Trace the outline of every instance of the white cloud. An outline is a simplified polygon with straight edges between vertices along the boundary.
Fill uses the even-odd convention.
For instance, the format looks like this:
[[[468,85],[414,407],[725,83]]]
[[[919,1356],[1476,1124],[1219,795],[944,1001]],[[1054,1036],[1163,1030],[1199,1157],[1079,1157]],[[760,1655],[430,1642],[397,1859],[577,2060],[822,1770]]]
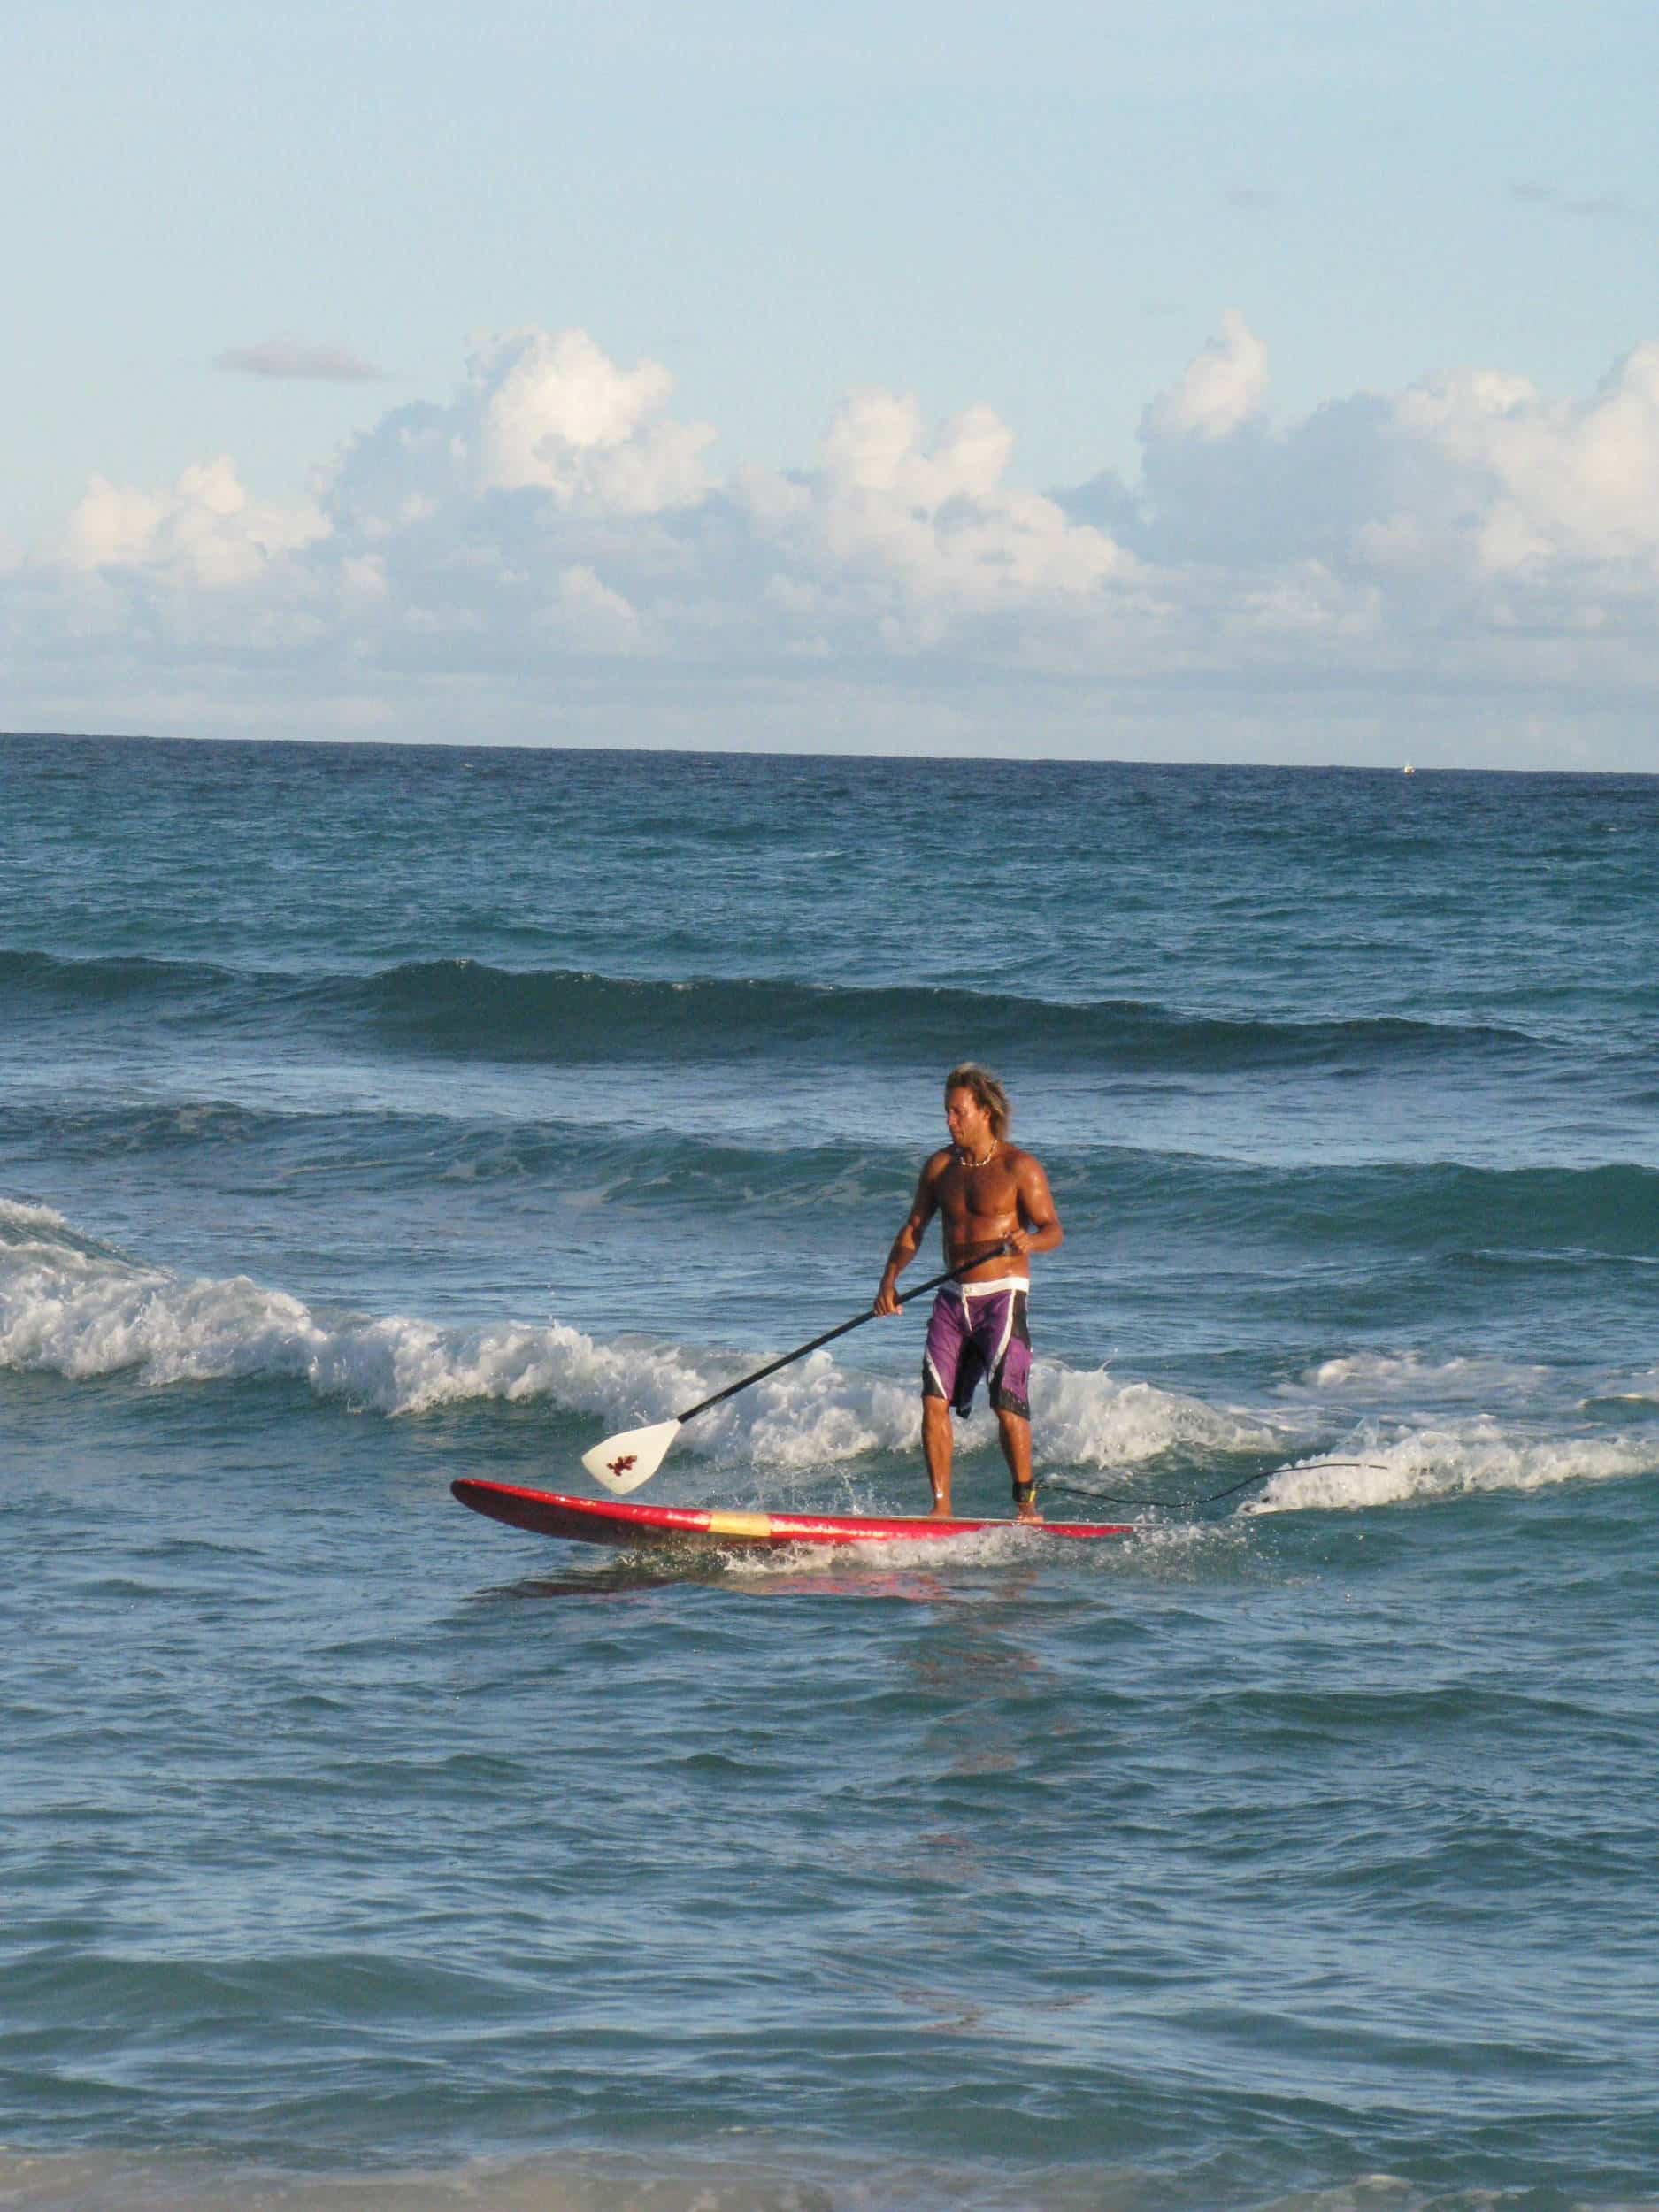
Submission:
[[[1231,310],[1216,337],[1143,416],[1141,475],[1043,495],[1018,485],[1013,431],[985,406],[930,425],[915,398],[867,388],[841,404],[810,465],[789,473],[740,466],[723,482],[707,473],[711,428],[677,419],[666,368],[613,362],[584,332],[519,331],[479,344],[452,398],[392,408],[319,478],[312,506],[255,502],[227,457],[199,464],[162,492],[93,480],[58,546],[0,573],[0,605],[23,685],[50,719],[96,726],[99,681],[112,702],[217,698],[231,720],[311,699],[331,727],[373,726],[377,715],[454,716],[476,733],[548,735],[560,700],[580,701],[585,732],[610,698],[634,740],[726,741],[737,695],[772,734],[783,698],[789,728],[856,729],[892,744],[910,726],[941,741],[1001,710],[1042,736],[1071,727],[1097,749],[1204,728],[1217,752],[1265,729],[1285,752],[1294,716],[1314,757],[1339,722],[1375,730],[1409,697],[1417,757],[1426,710],[1501,758],[1582,745],[1586,717],[1606,715],[1651,765],[1647,691],[1659,678],[1659,342],[1640,346],[1587,397],[1554,397],[1503,372],[1467,369],[1394,393],[1343,397],[1284,423],[1268,413],[1265,347]]]
[[[1208,440],[1227,436],[1256,414],[1263,403],[1268,385],[1267,349],[1250,331],[1241,312],[1231,309],[1224,311],[1221,333],[1205,346],[1176,384],[1153,402],[1146,419],[1147,434],[1156,438],[1193,436]]]
[[[1540,570],[1557,562],[1630,563],[1659,570],[1659,342],[1635,348],[1587,402],[1549,402],[1524,380],[1473,370],[1405,394],[1396,405],[1400,431],[1440,457],[1475,521],[1468,535],[1476,566],[1493,574]]]
[[[650,422],[672,394],[672,379],[665,369],[648,360],[628,372],[617,368],[583,331],[568,331],[554,337],[531,330],[495,340],[473,355],[472,386],[479,401],[479,425],[472,446],[476,480],[482,488],[541,488],[562,503],[625,514],[648,514],[695,500],[704,488],[698,457],[716,434],[710,428]]]
[[[250,502],[228,457],[186,469],[170,491],[153,495],[95,477],[70,518],[65,550],[68,562],[77,569],[127,568],[180,584],[213,588],[251,582],[274,561],[326,534],[325,519],[312,508],[288,509]]]
[[[866,390],[844,402],[829,427],[818,472],[795,485],[751,472],[740,491],[759,541],[774,557],[771,602],[780,609],[804,603],[814,624],[827,617],[877,625],[881,641],[896,652],[936,647],[961,630],[964,618],[1074,605],[1135,565],[1102,531],[1071,520],[1056,502],[1002,484],[1013,451],[1013,435],[989,408],[975,407],[945,423],[930,444],[915,399]]]
[[[491,492],[541,491],[562,511],[588,516],[643,517],[692,504],[708,491],[701,457],[716,435],[712,427],[658,419],[674,388],[667,369],[647,360],[626,371],[611,361],[586,333],[521,330],[478,345],[469,360],[467,380],[448,407],[422,403],[393,411],[372,432],[353,442],[332,485],[328,502],[335,516],[388,529]]]
[[[576,565],[563,571],[557,580],[556,598],[549,618],[577,650],[593,653],[627,653],[639,650],[644,642],[640,616],[626,597],[606,586],[590,565]]]

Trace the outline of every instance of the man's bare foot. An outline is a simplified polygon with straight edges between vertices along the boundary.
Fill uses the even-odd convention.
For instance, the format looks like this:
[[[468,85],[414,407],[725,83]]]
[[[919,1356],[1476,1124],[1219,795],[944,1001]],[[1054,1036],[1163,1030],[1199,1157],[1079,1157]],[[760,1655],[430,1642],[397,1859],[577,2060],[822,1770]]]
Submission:
[[[948,1496],[942,1498],[936,1497],[930,1513],[926,1517],[933,1519],[948,1519],[954,1518],[949,1500]]]
[[[1043,1517],[1034,1504],[1023,1506],[1017,1510],[1016,1518],[1019,1523],[1042,1525]]]

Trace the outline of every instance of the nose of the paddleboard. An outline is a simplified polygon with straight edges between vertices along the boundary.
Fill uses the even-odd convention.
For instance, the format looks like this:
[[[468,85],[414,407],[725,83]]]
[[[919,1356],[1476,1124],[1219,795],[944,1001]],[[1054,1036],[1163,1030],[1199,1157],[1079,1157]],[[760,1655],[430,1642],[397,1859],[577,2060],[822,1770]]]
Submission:
[[[625,1495],[645,1483],[657,1471],[678,1432],[681,1422],[672,1419],[656,1425],[609,1437],[583,1455],[582,1463],[588,1473],[615,1495]]]

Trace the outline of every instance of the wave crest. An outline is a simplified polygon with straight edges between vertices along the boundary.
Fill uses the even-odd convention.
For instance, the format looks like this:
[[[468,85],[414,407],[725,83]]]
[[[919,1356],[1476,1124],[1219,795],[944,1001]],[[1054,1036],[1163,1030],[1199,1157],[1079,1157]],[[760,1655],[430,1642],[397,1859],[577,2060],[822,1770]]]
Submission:
[[[448,1330],[418,1318],[329,1313],[246,1277],[188,1279],[125,1257],[80,1236],[51,1209],[0,1201],[0,1365],[55,1371],[74,1380],[127,1372],[145,1385],[240,1379],[302,1379],[318,1393],[389,1415],[417,1414],[469,1400],[549,1397],[575,1411],[603,1412],[645,1400],[659,1415],[703,1387],[703,1378],[676,1353],[606,1347],[561,1324],[500,1324],[472,1331]]]
[[[303,1010],[307,1021],[373,1034],[388,1048],[517,1061],[600,1062],[855,1053],[862,1063],[950,1062],[968,1037],[987,1055],[1056,1068],[1110,1064],[1119,1070],[1360,1069],[1425,1058],[1533,1055],[1539,1041],[1505,1025],[1333,1013],[1304,1020],[1194,1010],[1136,999],[1062,1000],[933,985],[893,987],[806,984],[771,978],[629,978],[567,968],[515,970],[463,956],[405,963],[366,973],[271,971],[135,956],[72,957],[0,947],[0,1008],[65,1010],[131,998],[191,1008],[217,1022]]]
[[[765,1356],[628,1340],[603,1342],[560,1320],[449,1328],[414,1316],[376,1317],[319,1308],[245,1276],[188,1278],[132,1259],[81,1234],[50,1207],[0,1199],[0,1366],[53,1371],[74,1380],[125,1373],[150,1387],[193,1382],[293,1380],[354,1409],[401,1418],[468,1403],[536,1402],[619,1426],[670,1417]],[[1371,1441],[1373,1432],[1271,1476],[1244,1512],[1348,1510],[1659,1473],[1659,1430],[1590,1437],[1519,1434],[1485,1415]],[[1032,1378],[1040,1470],[1180,1471],[1182,1489],[1199,1493],[1222,1463],[1285,1453],[1325,1420],[1317,1409],[1219,1406],[1148,1383],[1040,1361]],[[697,1421],[684,1443],[706,1459],[807,1483],[826,1469],[917,1451],[920,1407],[913,1381],[841,1367],[823,1349]],[[956,1432],[959,1454],[995,1452],[997,1425],[983,1409]],[[1316,1370],[1313,1381],[1353,1382],[1359,1358]],[[1379,1383],[1414,1373],[1413,1361],[1374,1360]]]
[[[563,1322],[504,1322],[464,1330],[404,1315],[376,1317],[318,1308],[245,1276],[186,1279],[81,1238],[51,1209],[0,1200],[0,1366],[54,1371],[75,1380],[126,1373],[147,1386],[218,1380],[301,1380],[318,1394],[396,1418],[468,1402],[545,1401],[567,1412],[627,1422],[665,1419],[739,1375],[764,1355],[690,1351],[678,1345],[601,1341]],[[919,1441],[919,1402],[914,1382],[841,1367],[822,1350],[699,1420],[684,1440],[695,1452],[800,1475],[872,1455],[914,1452]],[[1094,1469],[1282,1448],[1285,1433],[1254,1417],[1138,1383],[1039,1363],[1033,1381],[1042,1463]],[[959,1452],[993,1449],[996,1425],[983,1409],[958,1432]]]
[[[1261,1515],[1308,1510],[1352,1511],[1410,1502],[1426,1502],[1486,1493],[1529,1493],[1572,1482],[1630,1479],[1659,1472],[1659,1438],[1623,1435],[1606,1437],[1517,1438],[1487,1417],[1454,1427],[1414,1431],[1387,1444],[1356,1446],[1363,1462],[1314,1460],[1276,1474],[1241,1511]]]

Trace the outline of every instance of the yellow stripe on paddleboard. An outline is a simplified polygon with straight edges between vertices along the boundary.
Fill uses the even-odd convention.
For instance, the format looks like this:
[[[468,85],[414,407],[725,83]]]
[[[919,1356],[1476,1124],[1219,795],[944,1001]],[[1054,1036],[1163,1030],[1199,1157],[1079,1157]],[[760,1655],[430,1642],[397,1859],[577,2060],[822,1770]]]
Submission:
[[[708,1532],[718,1536],[751,1539],[767,1539],[772,1533],[772,1517],[769,1514],[710,1510],[708,1519]]]

